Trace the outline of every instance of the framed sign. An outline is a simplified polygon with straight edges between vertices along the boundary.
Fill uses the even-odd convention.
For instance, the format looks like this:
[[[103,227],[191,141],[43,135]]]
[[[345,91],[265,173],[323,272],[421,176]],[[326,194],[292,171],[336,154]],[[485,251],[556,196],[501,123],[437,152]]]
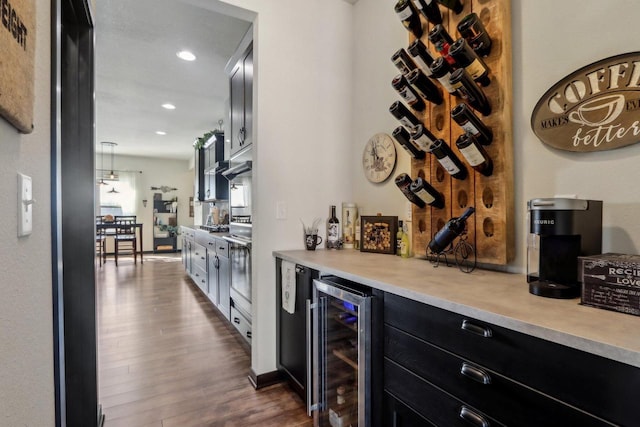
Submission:
[[[33,129],[34,77],[35,45],[35,0],[0,0],[0,56],[0,114],[10,123],[21,132],[30,133]]]
[[[588,152],[610,150],[634,144],[640,141],[640,52],[632,52],[604,59],[582,68],[572,73],[558,82],[541,97],[533,111],[531,121],[532,128],[537,137],[544,143],[558,149],[577,152]]]

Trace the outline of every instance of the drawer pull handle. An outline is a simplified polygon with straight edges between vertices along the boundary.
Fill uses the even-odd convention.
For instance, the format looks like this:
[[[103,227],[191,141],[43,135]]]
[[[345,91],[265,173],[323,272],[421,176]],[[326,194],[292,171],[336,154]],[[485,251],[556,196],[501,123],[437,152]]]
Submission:
[[[489,338],[492,337],[492,331],[489,327],[477,325],[467,320],[463,320],[461,327],[461,329],[475,334],[485,338]]]
[[[461,368],[460,373],[465,376],[475,381],[485,385],[491,384],[491,378],[489,374],[483,370],[479,368],[469,364],[463,361]]]
[[[238,317],[234,317],[233,320],[234,323],[239,324],[240,324],[240,319]]]
[[[481,427],[490,427],[490,423],[481,415],[476,412],[465,406],[462,406],[460,410],[459,417],[468,422],[474,425]]]

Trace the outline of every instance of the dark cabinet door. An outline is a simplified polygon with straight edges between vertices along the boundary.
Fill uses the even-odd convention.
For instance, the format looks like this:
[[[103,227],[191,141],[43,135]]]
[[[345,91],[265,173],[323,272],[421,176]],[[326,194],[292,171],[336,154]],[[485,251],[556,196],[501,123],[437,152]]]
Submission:
[[[231,134],[229,138],[230,142],[230,156],[232,157],[237,153],[252,144],[252,114],[253,98],[252,94],[253,72],[253,57],[252,44],[247,50],[238,62],[232,71],[230,79],[230,108]]]
[[[218,255],[219,262],[218,267],[218,310],[228,319],[230,319],[230,284],[231,280],[230,265],[230,259],[221,255]]]
[[[434,425],[397,399],[392,395],[386,392],[384,398],[385,402],[384,406],[383,426],[394,427],[436,427]]]
[[[242,147],[252,144],[252,126],[253,88],[253,52],[251,47],[243,60],[244,80],[244,131]]]

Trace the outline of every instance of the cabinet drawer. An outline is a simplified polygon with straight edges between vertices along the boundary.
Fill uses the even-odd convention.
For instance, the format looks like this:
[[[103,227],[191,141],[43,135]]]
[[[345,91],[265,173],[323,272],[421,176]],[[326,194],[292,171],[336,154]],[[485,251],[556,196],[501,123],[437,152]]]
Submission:
[[[420,339],[387,325],[385,328],[384,353],[386,357],[401,365],[420,377],[473,406],[507,424],[517,426],[583,426],[581,427],[611,425],[519,384],[493,371],[458,357]]]
[[[384,322],[431,343],[562,401],[616,424],[631,425],[637,422],[635,395],[640,388],[640,369],[574,349],[476,320],[392,294],[386,293],[385,298]]]
[[[427,420],[390,394],[388,393],[384,393],[384,403],[383,426],[404,427],[434,427],[436,426]]]
[[[229,258],[229,244],[227,241],[220,239],[216,239],[215,242],[216,247],[215,249],[218,256],[226,258]]]
[[[233,305],[230,309],[230,319],[233,325],[239,332],[245,340],[251,343],[251,324]]]
[[[192,246],[192,264],[194,267],[198,267],[205,271],[206,276],[207,262],[207,253],[205,247],[195,242]]]
[[[499,422],[467,404],[459,400],[392,361],[385,359],[384,366],[384,377],[385,391],[400,400],[415,412],[437,426],[448,427],[469,427],[475,425],[479,427],[486,427],[505,426]]]
[[[193,265],[191,275],[191,277],[195,284],[206,294],[208,293],[207,278],[206,271],[199,267]]]

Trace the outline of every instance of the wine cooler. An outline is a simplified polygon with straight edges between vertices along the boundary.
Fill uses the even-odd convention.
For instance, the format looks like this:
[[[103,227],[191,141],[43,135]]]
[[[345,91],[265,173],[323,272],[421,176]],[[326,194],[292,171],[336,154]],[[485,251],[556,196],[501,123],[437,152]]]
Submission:
[[[313,299],[308,308],[307,313],[312,325],[313,346],[309,345],[309,351],[313,350],[312,364],[310,372],[313,376],[308,383],[314,385],[308,389],[312,394],[309,407],[310,416],[313,412],[314,427],[368,427],[371,423],[371,362],[370,358],[371,334],[371,292],[354,283],[340,278],[330,276],[313,280]]]

